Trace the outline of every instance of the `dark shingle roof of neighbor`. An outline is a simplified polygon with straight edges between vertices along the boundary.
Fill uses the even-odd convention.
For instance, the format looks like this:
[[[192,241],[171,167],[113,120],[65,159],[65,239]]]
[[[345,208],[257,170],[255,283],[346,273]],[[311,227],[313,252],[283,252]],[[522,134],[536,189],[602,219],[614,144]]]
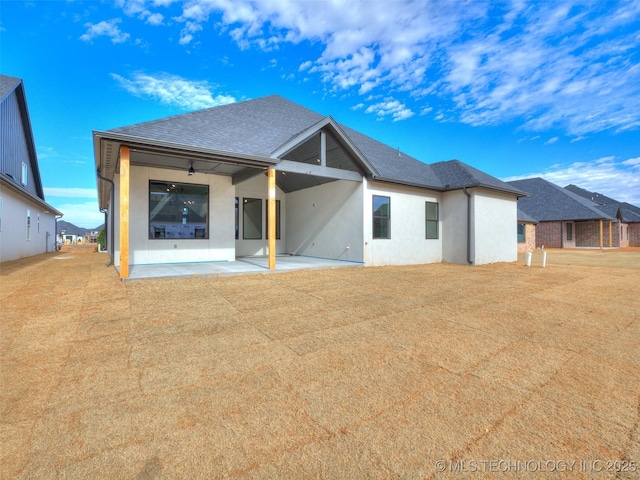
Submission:
[[[612,198],[596,192],[592,192],[570,184],[564,188],[599,205],[598,208],[608,215],[613,217],[617,217],[619,211],[623,222],[640,222],[640,208],[626,202],[620,202]]]
[[[602,194],[596,192],[592,192],[572,184],[571,184],[564,187],[565,189],[570,191],[599,205],[612,204],[617,204],[621,202],[619,202],[613,199]]]
[[[135,139],[163,142],[190,147],[196,147],[234,154],[254,155],[269,158],[282,146],[326,118],[328,118],[277,95],[265,97],[197,111],[110,130],[104,134],[113,133],[130,136]],[[527,195],[522,191],[498,179],[456,160],[429,165],[348,127],[338,124],[345,134],[375,170],[372,177],[382,180],[440,190],[451,190],[474,186],[481,186],[518,195]]]
[[[614,220],[615,216],[608,215],[599,209],[598,204],[539,177],[535,178],[506,182],[531,194],[529,197],[525,197],[518,200],[518,206],[523,212],[540,221],[596,220],[601,219]]]
[[[538,223],[539,223],[536,219],[527,214],[519,208],[517,210],[517,218],[518,222],[533,223],[537,224]]]

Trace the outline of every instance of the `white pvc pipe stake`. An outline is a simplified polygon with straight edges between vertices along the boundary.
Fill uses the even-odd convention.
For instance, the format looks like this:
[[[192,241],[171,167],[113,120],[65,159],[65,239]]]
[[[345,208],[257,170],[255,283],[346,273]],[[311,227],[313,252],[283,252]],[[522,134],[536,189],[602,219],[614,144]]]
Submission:
[[[542,263],[542,267],[545,268],[546,264],[546,259],[547,253],[545,250],[543,253]]]
[[[532,254],[532,252],[527,252],[526,255],[526,266],[529,267],[531,266]]]

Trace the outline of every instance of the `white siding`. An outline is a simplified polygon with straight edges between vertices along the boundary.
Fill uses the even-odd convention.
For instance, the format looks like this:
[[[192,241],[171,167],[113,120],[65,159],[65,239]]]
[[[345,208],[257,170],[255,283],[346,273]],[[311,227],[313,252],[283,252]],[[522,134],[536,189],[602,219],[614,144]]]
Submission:
[[[359,182],[345,181],[339,180],[287,194],[287,207],[286,211],[287,229],[286,249],[289,253],[319,257],[363,262],[363,227],[362,220],[363,198],[363,184]]]
[[[8,188],[0,186],[1,212],[2,220],[0,228],[0,262],[8,261],[48,252],[55,251],[55,232],[56,224],[54,215],[45,211],[42,207]],[[30,240],[27,240],[27,209],[31,215]]]
[[[198,173],[189,177],[183,171],[161,169],[149,167],[131,166],[130,199],[130,265],[212,261],[231,261],[235,259],[234,202],[234,188],[229,177]],[[156,180],[209,185],[209,239],[149,239],[149,180]],[[115,245],[114,264],[119,267],[119,216],[115,215]],[[115,176],[115,211],[119,212],[119,175]]]
[[[442,261],[442,245],[444,237],[442,218],[444,208],[440,204],[439,238],[426,240],[426,224],[425,205],[426,201],[442,203],[442,198],[439,192],[387,184],[379,182],[367,182],[364,198],[363,215],[365,238],[365,261],[367,265],[394,265],[436,263]],[[378,195],[390,197],[391,233],[391,239],[373,239],[373,195]]]

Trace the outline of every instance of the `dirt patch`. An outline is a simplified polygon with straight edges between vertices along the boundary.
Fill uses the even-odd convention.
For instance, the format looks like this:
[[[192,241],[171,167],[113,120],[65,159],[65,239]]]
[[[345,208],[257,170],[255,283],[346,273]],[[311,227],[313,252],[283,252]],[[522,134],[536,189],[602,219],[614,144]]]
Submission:
[[[520,262],[473,267],[442,264],[404,267],[348,268],[220,278],[190,278],[122,283],[105,255],[88,248],[67,248],[58,252],[0,265],[0,471],[2,478],[492,478],[638,478],[640,455],[640,250],[547,250],[547,267],[542,269],[539,250],[529,268]]]

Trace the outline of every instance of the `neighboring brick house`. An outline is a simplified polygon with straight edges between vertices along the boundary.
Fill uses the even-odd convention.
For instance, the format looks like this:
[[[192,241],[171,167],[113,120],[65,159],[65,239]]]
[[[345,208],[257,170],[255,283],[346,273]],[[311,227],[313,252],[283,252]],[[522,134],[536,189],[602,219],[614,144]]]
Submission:
[[[599,204],[569,190],[561,187],[541,178],[526,179],[507,182],[511,185],[530,194],[530,196],[518,198],[518,208],[539,222],[536,228],[536,247],[562,248],[581,247],[619,247],[621,243],[619,211],[608,213],[607,209],[602,209]]]
[[[597,204],[599,209],[611,216],[617,217],[618,221],[616,230],[613,234],[617,239],[618,247],[636,247],[640,246],[640,208],[626,202],[621,202],[596,192],[592,192],[573,185],[569,185],[564,188],[570,191]],[[590,236],[593,237],[593,232],[589,232]]]
[[[517,233],[518,239],[518,253],[530,252],[536,249],[536,227],[539,222],[524,212],[519,208],[517,213],[518,225]]]

